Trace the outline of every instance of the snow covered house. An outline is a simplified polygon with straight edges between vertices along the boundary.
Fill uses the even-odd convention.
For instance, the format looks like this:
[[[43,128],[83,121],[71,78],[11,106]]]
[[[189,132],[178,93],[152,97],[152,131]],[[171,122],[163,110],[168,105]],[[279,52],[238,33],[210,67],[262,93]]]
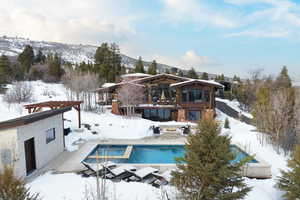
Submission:
[[[24,177],[29,175],[37,169],[44,167],[48,163],[64,151],[65,144],[64,137],[64,130],[63,113],[72,109],[70,107],[39,112],[13,119],[6,121],[0,122],[0,171],[6,165],[13,165],[16,176]]]
[[[215,109],[215,94],[216,90],[223,87],[223,85],[211,80],[203,80],[186,78],[168,74],[148,75],[146,76],[142,74],[128,74],[118,83],[108,85],[106,84],[102,87],[96,90],[99,94],[99,101],[105,104],[112,104],[112,113],[117,114],[122,114],[127,111],[122,104],[118,101],[117,91],[125,85],[128,84],[144,87],[143,102],[136,106],[136,112],[141,114],[143,118],[149,119],[155,121],[170,121],[172,120],[185,122],[186,121],[197,121],[208,114],[213,116]]]

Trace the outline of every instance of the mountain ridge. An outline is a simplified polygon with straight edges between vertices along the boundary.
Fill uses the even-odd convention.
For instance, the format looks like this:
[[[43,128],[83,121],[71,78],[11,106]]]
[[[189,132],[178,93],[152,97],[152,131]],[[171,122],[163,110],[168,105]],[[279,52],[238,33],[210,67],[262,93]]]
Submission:
[[[94,62],[94,55],[98,46],[93,45],[79,44],[72,44],[56,42],[42,41],[33,40],[20,37],[14,37],[2,36],[0,39],[0,55],[15,56],[22,52],[26,45],[31,45],[35,52],[42,50],[43,54],[56,53],[60,54],[63,60],[69,62],[74,63],[72,64],[83,62]],[[131,57],[124,54],[120,53],[122,60],[122,64],[124,64],[126,68],[133,68],[135,63],[137,62],[137,59]],[[157,63],[157,67],[159,72],[161,73],[172,68],[180,69],[179,68],[160,63]],[[143,61],[146,68],[152,63],[150,61]]]

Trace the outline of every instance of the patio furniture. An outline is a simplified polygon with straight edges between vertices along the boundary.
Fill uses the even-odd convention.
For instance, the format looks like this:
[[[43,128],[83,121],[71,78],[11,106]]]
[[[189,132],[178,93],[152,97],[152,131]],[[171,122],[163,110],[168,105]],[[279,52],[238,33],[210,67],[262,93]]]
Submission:
[[[155,173],[152,174],[157,178],[152,184],[152,186],[159,188],[160,187],[164,185],[166,185],[170,183],[171,179],[171,171],[169,171],[171,170],[167,171],[161,174]]]
[[[149,179],[153,177],[153,173],[158,173],[159,170],[156,169],[151,167],[148,167],[140,169],[135,172],[132,172],[132,176],[128,178],[128,181],[147,182],[148,180],[146,179]]]
[[[153,130],[153,134],[158,135],[160,134],[160,130],[161,130],[159,126],[157,126],[155,127],[154,125]]]
[[[64,128],[64,136],[67,136],[71,131],[71,129],[69,128]]]
[[[132,176],[132,175],[131,171],[132,172],[136,171],[136,167],[129,165],[124,165],[111,169],[107,169],[109,173],[108,173],[103,177],[105,178],[117,180],[120,180],[125,179],[131,176]]]
[[[83,165],[88,169],[84,174],[84,176],[93,176],[97,175],[97,171],[99,176],[103,176],[110,172],[108,170],[108,169],[112,169],[116,167],[116,164],[110,161],[106,162],[100,163],[92,163],[82,162]]]
[[[181,127],[182,131],[183,136],[184,135],[188,135],[190,132],[190,125],[185,126]]]

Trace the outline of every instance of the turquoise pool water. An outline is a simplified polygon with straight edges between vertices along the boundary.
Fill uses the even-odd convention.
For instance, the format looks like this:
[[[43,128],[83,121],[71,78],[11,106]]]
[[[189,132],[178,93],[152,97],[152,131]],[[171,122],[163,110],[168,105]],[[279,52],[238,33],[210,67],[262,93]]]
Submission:
[[[111,159],[111,161],[118,163],[125,163],[148,164],[152,163],[163,164],[175,164],[175,157],[183,157],[185,153],[184,145],[133,145],[133,149],[129,158],[130,159]],[[122,156],[126,149],[127,145],[99,145],[88,155],[99,155],[104,156],[102,155],[115,156]],[[236,157],[232,162],[234,163],[238,162],[243,159],[249,155],[241,150],[235,145],[230,146],[231,151],[235,153]],[[86,158],[85,161],[88,162],[96,162],[96,159]],[[256,163],[258,162],[254,159],[249,162]]]

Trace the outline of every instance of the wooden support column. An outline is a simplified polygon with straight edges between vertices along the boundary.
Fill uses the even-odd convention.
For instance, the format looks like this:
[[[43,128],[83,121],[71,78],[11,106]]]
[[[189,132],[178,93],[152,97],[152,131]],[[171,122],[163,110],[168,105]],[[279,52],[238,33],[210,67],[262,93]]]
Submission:
[[[210,91],[210,96],[209,109],[212,109],[213,105],[212,106],[213,96],[213,88],[211,88]]]
[[[77,105],[73,107],[78,111],[78,127],[81,128],[81,108],[80,104]]]

